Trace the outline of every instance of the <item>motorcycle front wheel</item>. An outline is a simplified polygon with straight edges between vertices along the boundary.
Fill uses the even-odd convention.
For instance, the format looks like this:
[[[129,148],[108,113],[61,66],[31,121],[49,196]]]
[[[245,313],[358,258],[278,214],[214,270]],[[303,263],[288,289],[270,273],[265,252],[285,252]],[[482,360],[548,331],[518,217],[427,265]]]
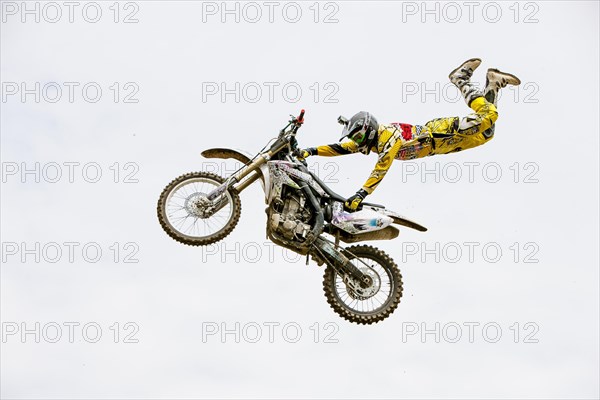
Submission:
[[[239,195],[235,189],[231,188],[224,193],[225,203],[220,209],[213,213],[207,213],[206,209],[210,204],[205,196],[224,182],[224,178],[215,174],[204,172],[193,172],[178,177],[166,186],[159,197],[157,208],[158,219],[162,227],[169,236],[177,241],[188,245],[197,246],[207,245],[220,241],[232,232],[239,220],[241,212],[241,203]]]
[[[371,277],[372,284],[368,287],[361,287],[359,282],[354,281],[351,277],[339,275],[331,266],[327,266],[324,275],[323,287],[328,302],[334,311],[343,318],[351,322],[359,324],[372,324],[383,320],[389,316],[399,305],[403,290],[402,279],[399,269],[391,257],[384,252],[374,247],[366,245],[358,245],[346,248],[343,253],[355,266]]]

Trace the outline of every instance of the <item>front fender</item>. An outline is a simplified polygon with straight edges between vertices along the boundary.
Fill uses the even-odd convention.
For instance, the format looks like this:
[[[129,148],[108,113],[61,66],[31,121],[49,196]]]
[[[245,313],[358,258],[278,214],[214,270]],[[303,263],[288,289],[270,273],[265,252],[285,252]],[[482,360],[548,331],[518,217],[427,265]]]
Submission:
[[[251,159],[249,155],[245,154],[240,151],[226,148],[213,148],[202,151],[201,155],[206,158],[230,159],[234,159],[244,164],[248,164]]]
[[[212,148],[202,151],[201,155],[206,158],[219,159],[233,159],[247,166],[251,161],[251,154],[237,150],[225,148]],[[257,169],[256,171],[260,176],[261,184],[265,190],[265,178],[263,173],[261,169]]]

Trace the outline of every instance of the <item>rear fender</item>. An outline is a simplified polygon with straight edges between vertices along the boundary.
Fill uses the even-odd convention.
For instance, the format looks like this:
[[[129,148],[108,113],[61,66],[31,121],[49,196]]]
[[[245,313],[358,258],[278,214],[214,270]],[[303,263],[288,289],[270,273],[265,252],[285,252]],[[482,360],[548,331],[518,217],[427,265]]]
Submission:
[[[423,232],[427,231],[427,228],[415,222],[410,220],[395,212],[384,208],[370,207],[374,210],[386,215],[393,219],[393,223],[414,229]]]

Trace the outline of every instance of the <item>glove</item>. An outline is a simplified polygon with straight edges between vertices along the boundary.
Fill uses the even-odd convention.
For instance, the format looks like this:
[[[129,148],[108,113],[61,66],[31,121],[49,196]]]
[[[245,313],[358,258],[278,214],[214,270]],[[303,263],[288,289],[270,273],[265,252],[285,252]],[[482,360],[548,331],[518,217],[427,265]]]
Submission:
[[[360,190],[356,192],[356,194],[346,200],[345,205],[345,209],[351,212],[357,211],[358,209],[362,208],[361,204],[364,199],[368,194],[364,189],[360,189]]]
[[[312,155],[316,155],[316,148],[309,148],[305,149],[299,150],[296,152],[296,157],[301,161],[303,161],[308,157]]]

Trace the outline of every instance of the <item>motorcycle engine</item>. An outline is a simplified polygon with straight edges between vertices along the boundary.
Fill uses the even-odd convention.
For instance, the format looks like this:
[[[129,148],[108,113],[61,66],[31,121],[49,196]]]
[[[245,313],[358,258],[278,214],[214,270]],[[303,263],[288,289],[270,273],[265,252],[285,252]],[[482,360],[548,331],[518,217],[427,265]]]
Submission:
[[[303,194],[298,192],[288,194],[282,198],[278,198],[273,201],[270,217],[270,228],[279,235],[289,240],[304,241],[308,232],[311,230],[311,225],[308,223],[312,215],[310,210],[306,205],[306,199]]]

